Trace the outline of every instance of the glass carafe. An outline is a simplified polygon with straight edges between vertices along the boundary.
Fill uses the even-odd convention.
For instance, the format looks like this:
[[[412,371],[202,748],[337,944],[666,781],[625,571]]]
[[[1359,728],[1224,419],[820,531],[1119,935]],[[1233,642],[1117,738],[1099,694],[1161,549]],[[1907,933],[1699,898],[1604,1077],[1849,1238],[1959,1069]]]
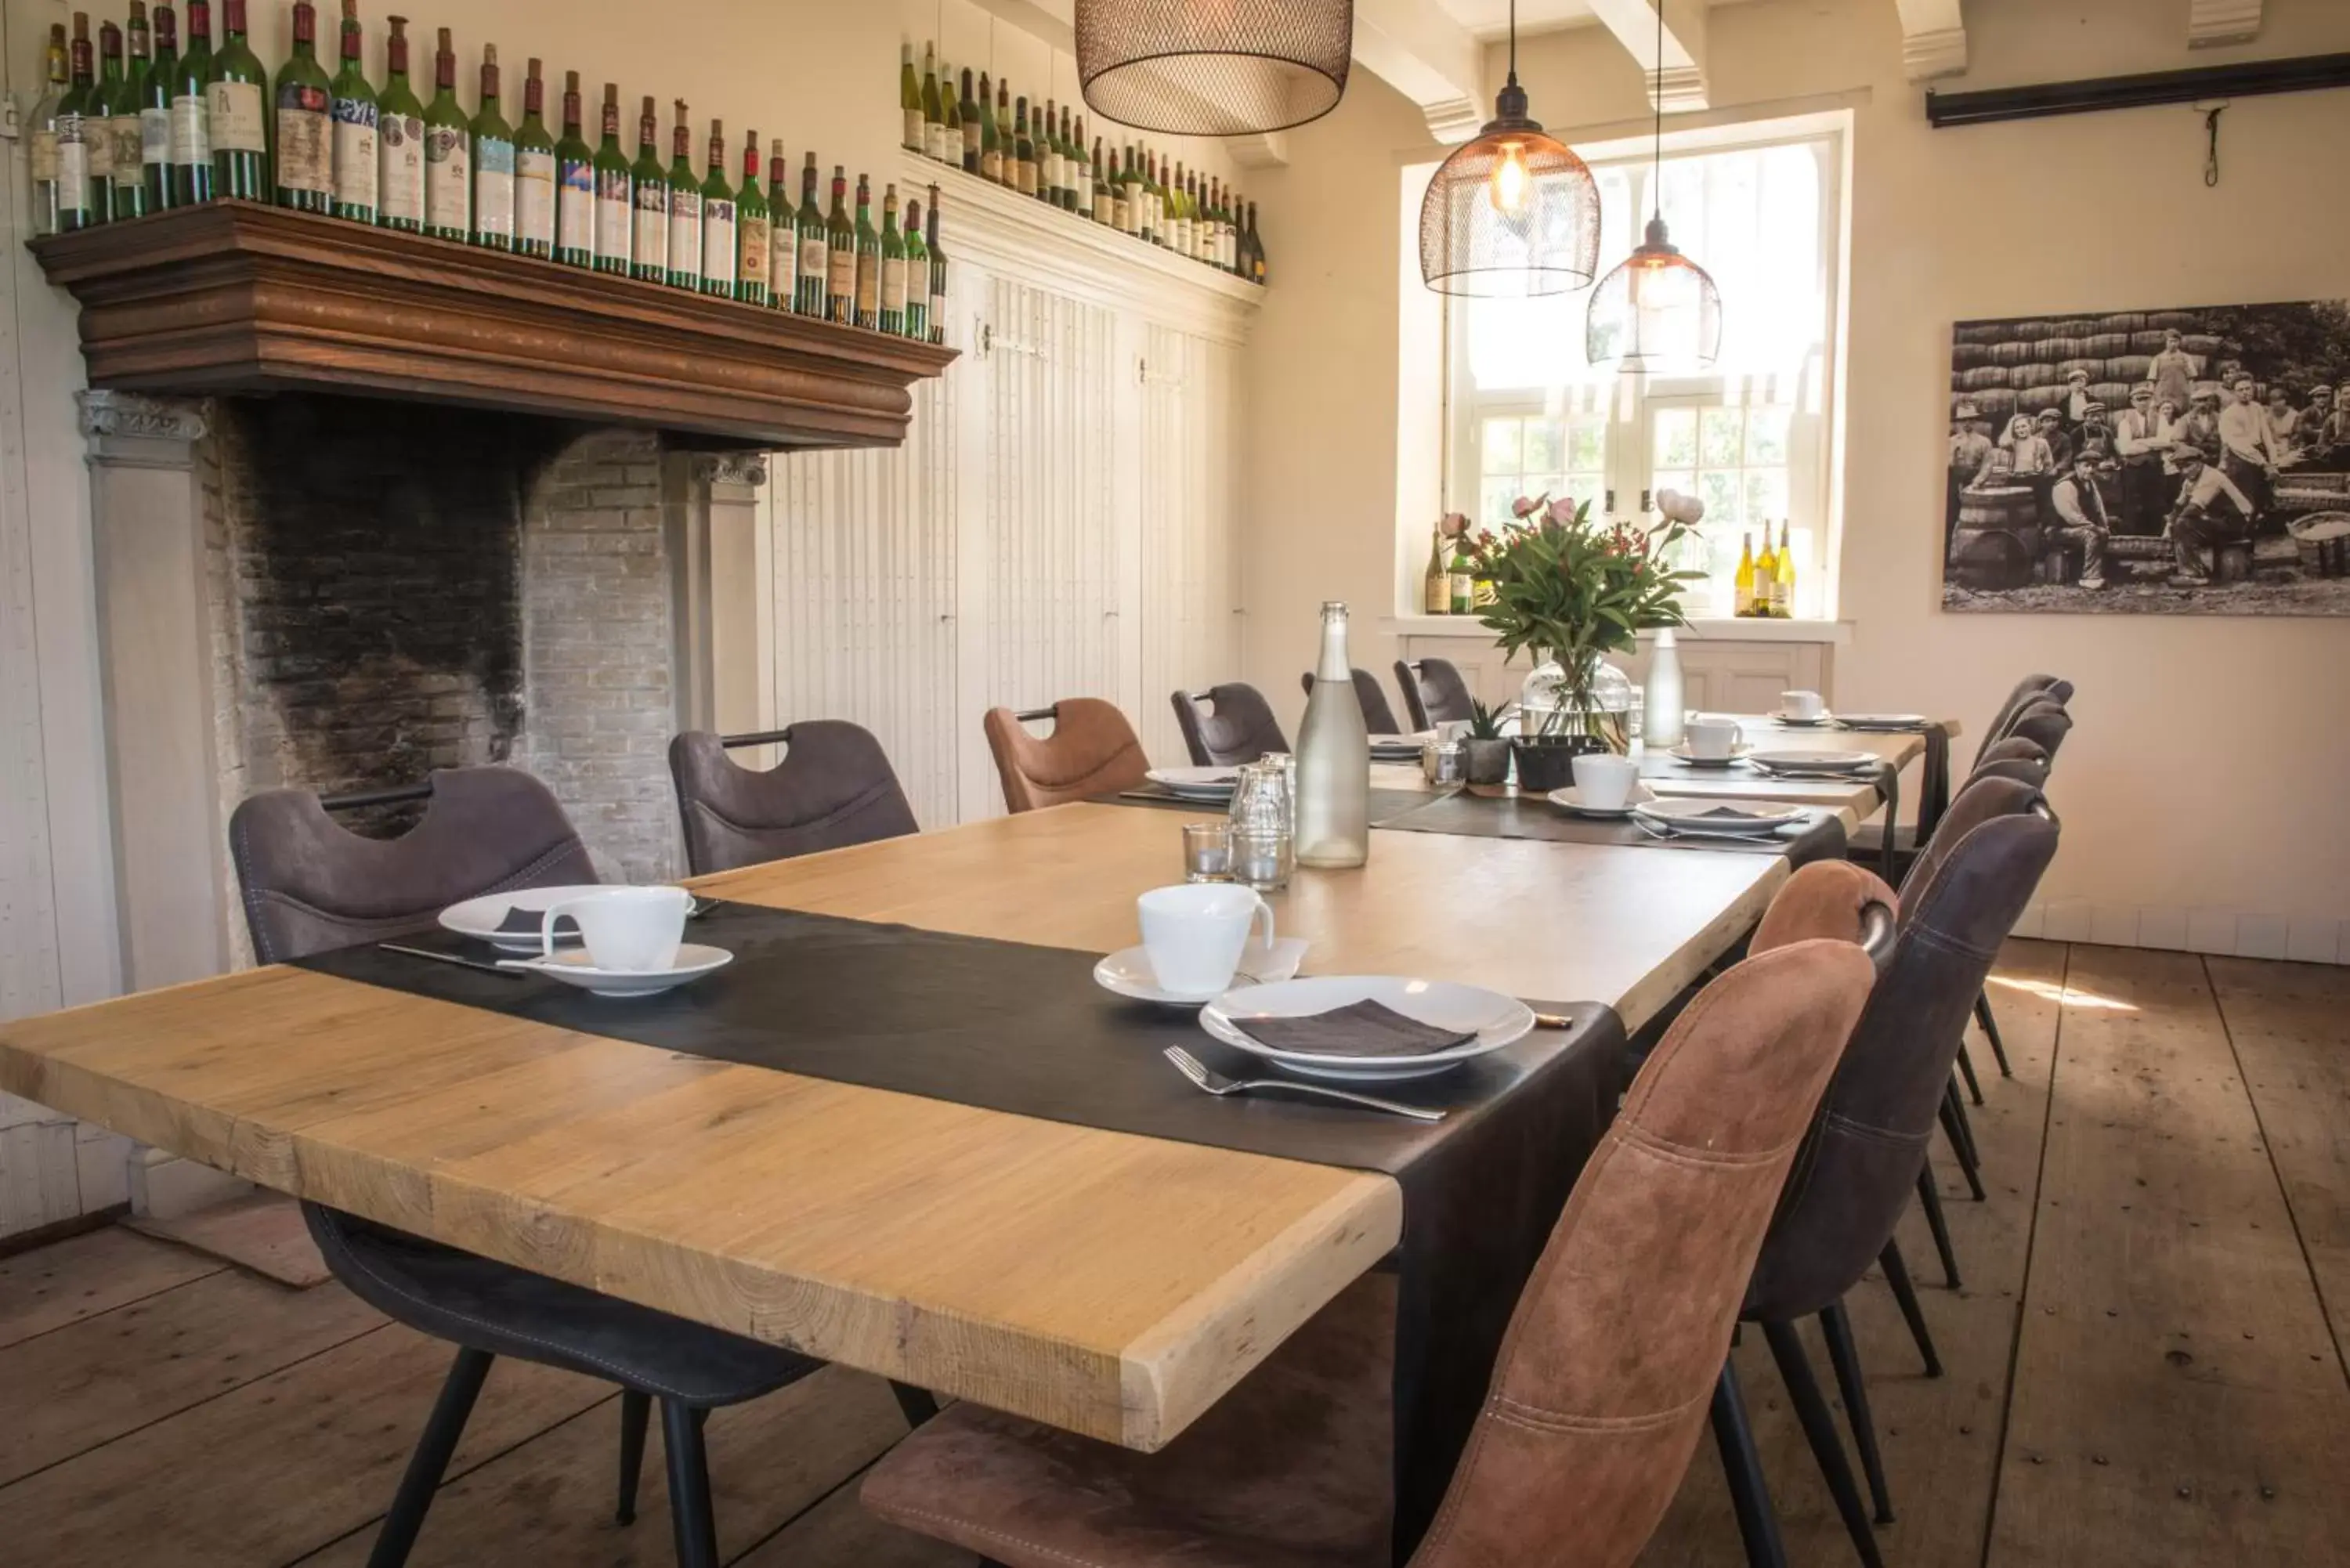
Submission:
[[[1341,601],[1323,604],[1321,651],[1296,752],[1295,860],[1300,867],[1337,869],[1362,866],[1368,856],[1369,740],[1360,701],[1354,687],[1347,641],[1347,608]]]

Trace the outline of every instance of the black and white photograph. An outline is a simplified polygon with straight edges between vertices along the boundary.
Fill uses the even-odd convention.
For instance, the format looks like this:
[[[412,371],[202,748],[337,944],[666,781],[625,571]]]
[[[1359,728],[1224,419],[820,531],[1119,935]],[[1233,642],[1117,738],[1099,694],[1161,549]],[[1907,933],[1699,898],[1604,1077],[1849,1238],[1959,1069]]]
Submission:
[[[2324,616],[2350,614],[2350,304],[2329,300],[1958,322],[1953,332],[1942,603],[1950,610]]]

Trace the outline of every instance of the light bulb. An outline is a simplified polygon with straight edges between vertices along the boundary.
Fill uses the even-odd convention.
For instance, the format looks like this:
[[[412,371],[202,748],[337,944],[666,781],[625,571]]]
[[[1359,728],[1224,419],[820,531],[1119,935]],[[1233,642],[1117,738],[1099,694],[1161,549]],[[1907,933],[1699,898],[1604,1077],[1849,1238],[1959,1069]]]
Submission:
[[[1514,216],[1521,213],[1524,205],[1531,178],[1523,160],[1521,142],[1506,141],[1502,144],[1502,157],[1491,175],[1490,197],[1494,209],[1507,216]]]

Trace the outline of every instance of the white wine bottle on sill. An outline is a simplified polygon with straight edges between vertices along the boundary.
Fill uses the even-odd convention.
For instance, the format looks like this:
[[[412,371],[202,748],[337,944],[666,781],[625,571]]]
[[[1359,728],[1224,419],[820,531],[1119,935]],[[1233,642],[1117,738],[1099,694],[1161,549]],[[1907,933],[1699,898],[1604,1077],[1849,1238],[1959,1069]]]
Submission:
[[[1316,869],[1361,867],[1367,859],[1369,757],[1368,738],[1360,701],[1353,683],[1347,640],[1347,609],[1344,602],[1329,601],[1323,604],[1321,652],[1301,732],[1297,755],[1297,800],[1295,840],[1297,865]]]

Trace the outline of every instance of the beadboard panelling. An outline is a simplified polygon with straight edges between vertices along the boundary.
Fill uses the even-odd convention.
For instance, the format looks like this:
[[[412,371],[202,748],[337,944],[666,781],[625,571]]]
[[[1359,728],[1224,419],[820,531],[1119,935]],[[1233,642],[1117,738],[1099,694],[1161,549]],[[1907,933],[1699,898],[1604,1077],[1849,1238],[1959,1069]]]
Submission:
[[[1142,576],[1139,718],[1146,751],[1159,764],[1181,765],[1189,761],[1168,697],[1178,688],[1196,690],[1237,678],[1241,657],[1236,549],[1237,352],[1227,344],[1154,323],[1144,329],[1139,379],[1141,393],[1140,489]]]

